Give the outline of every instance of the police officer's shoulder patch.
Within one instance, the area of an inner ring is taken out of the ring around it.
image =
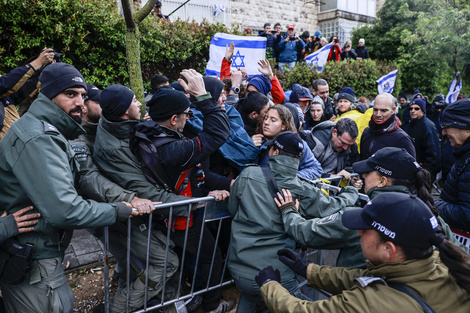
[[[85,147],[80,146],[76,145],[72,145],[72,148],[75,153],[75,157],[78,162],[80,163],[85,162],[87,161],[88,153],[88,149]]]
[[[376,277],[359,277],[354,279],[354,281],[358,283],[360,286],[364,288],[365,287],[372,284],[380,284],[387,285],[387,283],[382,278]]]
[[[44,127],[44,131],[45,133],[60,134],[60,133],[56,127],[44,121],[42,121]]]

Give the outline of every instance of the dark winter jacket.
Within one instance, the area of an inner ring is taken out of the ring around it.
[[[470,231],[470,166],[467,165],[470,161],[470,137],[464,144],[463,146],[455,150],[454,154],[456,158],[456,162],[451,169],[449,174],[446,180],[440,196],[436,202],[436,206],[444,220],[451,226],[466,231]]]
[[[342,62],[343,61],[349,59],[354,59],[354,61],[357,57],[357,55],[354,49],[352,49],[349,51],[342,50],[344,51],[340,54]]]
[[[315,157],[321,163],[322,157],[326,148],[327,148],[330,143],[330,140],[335,123],[330,121],[326,121],[321,123],[314,127],[311,131],[307,132],[307,143],[312,151]],[[356,143],[354,143],[350,148],[345,151],[341,152],[337,155],[337,163],[336,170],[332,173],[323,173],[322,177],[328,177],[332,174],[336,174],[347,167],[352,166],[353,163],[359,160],[359,156]]]
[[[186,170],[192,168],[198,164],[203,162],[222,145],[224,144],[230,134],[230,128],[228,119],[225,113],[219,105],[211,98],[197,103],[197,108],[204,114],[203,129],[196,137],[190,139],[185,137],[179,132],[157,124],[155,121],[143,121],[135,126],[131,134],[130,150],[137,156],[141,163],[142,168],[147,177],[153,176],[151,170],[145,162],[144,154],[154,155],[159,158],[162,167],[168,178],[171,189],[175,186],[180,174]],[[162,144],[156,144],[157,152],[153,151],[150,145],[153,142],[157,142],[165,138],[166,143]],[[138,145],[140,141],[145,145]]]
[[[268,57],[274,57],[274,51],[276,43],[276,36],[272,34],[267,34],[266,32],[262,32],[258,35],[267,39],[266,46],[266,51],[268,55]]]
[[[363,160],[367,159],[373,155],[377,151],[385,147],[391,147],[404,148],[408,153],[414,157],[416,157],[416,153],[415,148],[413,142],[411,138],[405,131],[398,127],[398,124],[393,124],[390,130],[384,130],[377,132],[373,132],[371,128],[367,127],[364,131],[362,135],[360,144],[361,158]]]
[[[414,144],[416,153],[416,159],[419,164],[430,172],[432,176],[432,180],[434,180],[437,174],[441,169],[441,154],[439,138],[434,123],[425,116],[421,118],[411,121],[410,125],[404,129],[411,138]]]
[[[355,50],[357,57],[359,57],[363,59],[369,59],[369,54],[368,50],[365,46],[359,47],[361,46],[357,46],[357,48]]]

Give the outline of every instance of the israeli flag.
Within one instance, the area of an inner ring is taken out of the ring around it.
[[[246,68],[248,75],[251,76],[259,74],[258,67],[258,62],[265,59],[266,55],[266,37],[244,36],[240,36],[221,33],[216,33],[212,39],[210,44],[209,59],[205,72],[207,76],[216,76],[220,77],[220,72],[223,58],[225,57],[226,46],[230,46],[231,42],[233,42],[235,46],[234,54],[232,58],[231,69]]]
[[[383,76],[376,81],[378,84],[378,93],[390,93],[390,95],[393,91],[396,78],[398,71],[399,70],[395,70]]]
[[[314,52],[305,57],[305,60],[307,64],[308,64],[310,68],[315,68],[319,71],[322,71],[325,64],[326,64],[328,57],[332,45],[331,43]]]
[[[446,97],[446,103],[450,104],[456,101],[459,94],[461,90],[462,86],[462,82],[461,80],[457,86],[457,78],[455,77],[450,84],[448,93]]]

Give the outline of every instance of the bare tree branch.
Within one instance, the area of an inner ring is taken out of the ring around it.
[[[158,0],[150,0],[145,4],[146,5],[134,14],[134,20],[135,20],[137,24],[139,24],[147,17],[154,7],[157,1]]]
[[[126,27],[130,29],[134,29],[136,28],[136,24],[133,17],[131,5],[131,0],[121,0],[121,2],[123,10]]]

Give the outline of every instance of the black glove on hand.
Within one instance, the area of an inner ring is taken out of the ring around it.
[[[255,278],[256,281],[259,286],[260,287],[270,281],[275,281],[280,282],[280,272],[278,269],[274,270],[272,266],[267,267],[261,271],[259,273]]]
[[[307,274],[307,269],[308,263],[304,261],[302,257],[299,254],[292,250],[288,248],[283,248],[278,251],[277,254],[279,256],[279,260],[294,271],[296,273],[306,278]]]

